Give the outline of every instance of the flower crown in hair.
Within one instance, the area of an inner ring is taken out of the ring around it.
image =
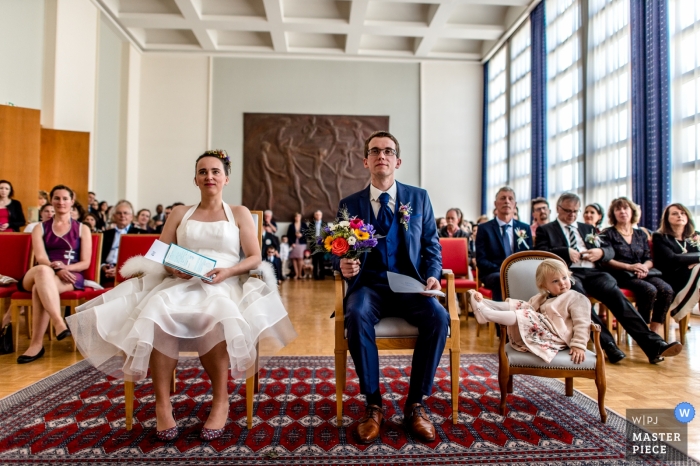
[[[213,155],[221,159],[226,163],[230,163],[230,160],[226,150],[220,149],[216,149],[214,150],[208,150],[204,153],[207,155]]]

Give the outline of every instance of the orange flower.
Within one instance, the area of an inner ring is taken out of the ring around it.
[[[346,254],[349,249],[348,241],[343,237],[339,237],[333,240],[332,245],[331,252],[335,255],[341,257]]]

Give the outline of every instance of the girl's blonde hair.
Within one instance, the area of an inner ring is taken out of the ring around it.
[[[547,278],[554,274],[564,274],[568,275],[573,285],[574,281],[571,272],[568,268],[565,263],[557,259],[544,259],[536,270],[536,284],[539,289],[543,291],[547,291]]]

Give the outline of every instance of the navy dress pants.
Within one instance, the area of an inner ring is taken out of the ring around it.
[[[353,359],[360,383],[361,394],[370,395],[379,389],[379,360],[374,327],[383,317],[400,317],[420,329],[413,355],[410,382],[410,391],[428,396],[432,393],[433,379],[445,346],[449,325],[449,314],[436,298],[415,294],[403,294],[393,293],[387,285],[373,285],[372,287],[362,286],[345,299],[345,323],[350,353]]]

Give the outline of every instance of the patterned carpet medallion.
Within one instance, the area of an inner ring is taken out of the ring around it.
[[[177,391],[172,397],[181,436],[167,445],[154,439],[155,419],[154,397],[149,379],[136,386],[135,424],[132,432],[125,431],[123,382],[107,378],[83,361],[0,401],[0,464],[121,464],[148,465],[166,461],[171,465],[214,464],[295,465],[494,464],[518,463],[537,464],[626,464],[624,438],[625,420],[611,412],[606,425],[601,424],[596,403],[577,392],[573,398],[564,397],[564,384],[555,380],[516,375],[513,395],[508,397],[508,414],[504,418],[498,414],[497,358],[493,355],[462,355],[459,424],[451,424],[448,361],[445,357],[437,373],[434,394],[426,402],[439,436],[430,445],[414,440],[401,427],[403,400],[407,393],[410,370],[410,356],[382,356],[382,381],[387,418],[379,441],[369,446],[357,444],[350,432],[362,413],[363,402],[351,359],[344,405],[344,428],[336,428],[333,357],[276,357],[261,371],[260,394],[256,396],[254,427],[250,432],[245,428],[245,386],[243,380],[230,380],[230,419],[224,437],[207,444],[198,435],[212,403],[207,377],[196,358],[179,362]],[[644,464],[663,464],[651,457]]]

